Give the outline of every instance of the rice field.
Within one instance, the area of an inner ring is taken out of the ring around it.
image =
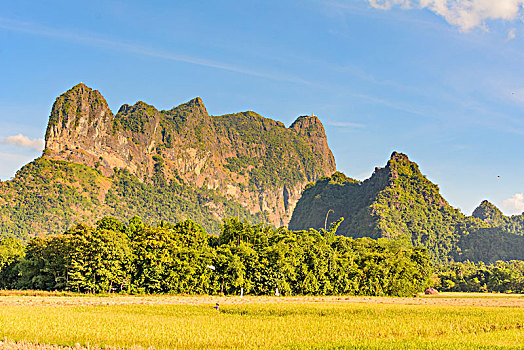
[[[4,339],[0,348],[37,348],[35,344],[48,344],[66,347],[105,348],[205,349],[212,348],[282,348],[301,349],[334,348],[380,349],[524,349],[524,297],[486,294],[475,295],[446,294],[435,297],[404,298],[338,297],[261,297],[123,296],[92,296],[58,295],[42,293],[10,294],[0,296],[0,340]],[[221,310],[212,309],[217,301]]]

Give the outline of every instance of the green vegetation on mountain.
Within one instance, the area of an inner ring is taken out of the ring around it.
[[[264,188],[278,189],[284,186],[292,187],[299,183],[307,182],[319,176],[318,169],[322,168],[324,160],[316,154],[307,141],[301,134],[289,131],[294,130],[292,125],[289,130],[281,123],[262,117],[253,111],[234,114],[212,118],[219,134],[227,135],[228,139],[250,146],[251,150],[247,155],[239,154],[235,157],[226,158],[227,163],[226,168],[231,171],[242,175],[249,174],[248,186],[255,191]],[[308,128],[318,128],[318,126],[308,126]]]
[[[63,232],[77,222],[95,222],[108,214],[123,219],[136,213],[150,222],[165,220],[172,222],[191,219],[202,224],[210,232],[219,233],[221,218],[236,215],[251,222],[266,221],[263,212],[255,215],[249,213],[244,206],[204,187],[199,187],[174,179],[168,182],[162,177],[160,157],[156,175],[149,181],[143,182],[125,170],[116,170],[112,176],[106,178],[93,168],[79,164],[63,161],[52,160],[45,157],[41,157],[23,167],[12,180],[0,183],[0,200],[3,204],[0,208],[0,237],[10,235],[24,239],[37,235]]]
[[[128,217],[136,213],[148,221],[163,221],[176,222],[188,219],[194,220],[206,228],[209,232],[216,233],[220,232],[220,220],[225,217],[238,216],[251,222],[266,222],[265,212],[260,212],[253,215],[242,205],[221,195],[216,191],[205,188],[192,186],[182,181],[173,180],[168,183],[161,177],[156,179],[151,183],[140,182],[138,178],[125,170],[119,170],[111,178],[114,184],[109,190],[105,199],[106,205],[112,209],[105,211],[121,219]]]
[[[12,235],[21,238],[26,238],[31,235],[46,233],[61,232],[75,222],[86,221],[102,212],[101,199],[103,199],[103,188],[109,181],[92,168],[78,164],[61,161],[56,161],[41,157],[21,168],[11,181],[0,182],[0,201],[2,205],[0,209],[0,236]]]
[[[504,215],[496,206],[486,200],[484,200],[473,212],[472,216],[481,220],[487,223],[492,227],[497,228],[501,228],[508,232],[519,235],[524,236],[524,214],[518,215],[514,215],[509,217]]]
[[[395,237],[401,235],[408,236],[415,246],[425,246],[436,260],[443,261],[449,260],[457,245],[459,238],[478,228],[488,226],[479,220],[469,219],[448,204],[440,194],[438,187],[421,174],[417,164],[408,160],[406,155],[394,152],[385,168],[377,168],[370,178],[362,182],[349,179],[338,173],[329,178],[321,178],[313,185],[307,187],[297,205],[290,224],[290,229],[321,228],[340,217],[345,219],[339,230],[342,234],[353,237]]]
[[[218,233],[222,218],[235,215],[253,222],[268,222],[276,226],[286,225],[304,184],[335,171],[334,159],[327,143],[324,128],[316,116],[300,117],[288,129],[281,123],[261,116],[252,111],[220,116],[210,116],[199,97],[170,110],[160,111],[144,102],[122,106],[114,116],[101,93],[82,84],[78,84],[57,98],[53,106],[46,133],[46,148],[42,157],[24,166],[11,181],[0,182],[0,237],[8,235],[24,238],[41,234],[62,232],[75,223],[82,222],[94,223],[103,216],[112,215],[122,219],[133,213],[149,221],[167,220],[171,222],[191,219],[201,224],[210,232]]]
[[[20,245],[13,248],[13,242],[6,239],[0,241],[0,276],[12,276],[0,281],[0,288],[13,288],[86,292],[170,293],[205,294],[239,294],[241,287],[245,293],[253,295],[273,295],[277,289],[281,295],[338,295],[343,294],[408,296],[421,291],[428,286],[432,265],[425,249],[412,246],[409,241],[401,239],[391,240],[353,239],[335,235],[338,223],[326,231],[313,230],[293,232],[284,228],[274,229],[266,225],[252,225],[234,218],[224,220],[220,236],[208,235],[202,227],[189,219],[172,225],[164,221],[150,226],[135,216],[126,225],[114,218],[105,217],[94,227],[83,224],[76,225],[63,234],[31,238],[20,254]]]
[[[370,178],[360,183],[337,172],[333,176],[320,178],[316,183],[307,185],[296,207],[289,225],[290,229],[322,228],[341,217],[345,219],[339,230],[340,233],[352,237],[395,237],[402,235],[408,236],[414,245],[426,247],[435,261],[443,262],[452,261],[482,261],[488,263],[494,263],[498,261],[524,260],[524,222],[523,215],[507,217],[491,203],[483,201],[470,218],[450,206],[440,194],[438,186],[429,181],[420,171],[417,164],[409,160],[406,155],[394,152],[385,168],[377,168]]]
[[[458,243],[459,248],[454,255],[455,261],[481,261],[487,263],[494,263],[498,261],[524,260],[524,236],[514,234],[507,231],[500,227],[493,227],[489,228],[482,228],[461,237]]]
[[[524,293],[524,261],[507,261],[509,262],[498,261],[494,264],[486,265],[482,262],[478,263],[469,262],[455,263],[445,265],[437,266],[436,271],[437,278],[435,287],[442,291],[457,292],[488,292],[511,293]]]

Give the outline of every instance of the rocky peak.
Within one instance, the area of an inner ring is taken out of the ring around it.
[[[387,164],[385,168],[381,169],[381,170],[389,172],[396,178],[400,173],[406,176],[423,176],[420,171],[418,165],[414,162],[410,161],[407,155],[402,153],[396,152],[394,151],[391,155],[390,159]]]
[[[321,136],[325,137],[325,131],[323,126],[318,117],[313,114],[309,116],[300,116],[291,124],[290,129],[291,129],[300,135],[315,136]]]
[[[80,163],[95,168],[105,175],[112,175],[115,168],[124,168],[145,182],[161,179],[167,183],[173,180],[207,188],[238,202],[252,213],[266,212],[271,223],[278,226],[287,224],[304,186],[322,176],[332,174],[336,170],[334,157],[328,146],[324,129],[319,119],[314,115],[299,117],[289,129],[281,123],[261,116],[251,111],[221,116],[210,117],[201,98],[197,97],[168,111],[160,111],[141,100],[133,105],[124,104],[114,117],[105,100],[99,92],[91,89],[83,84],[79,84],[56,99],[49,123],[45,157]],[[158,158],[163,160],[162,166],[158,166]]]
[[[407,155],[405,154],[394,151],[393,151],[390,157],[390,159],[388,163],[388,165],[399,162],[400,163],[411,163]]]
[[[174,118],[178,117],[184,119],[182,120],[187,120],[205,118],[209,116],[206,108],[201,98],[197,97],[193,99],[172,109],[167,113],[172,114]]]
[[[318,117],[313,114],[308,116],[300,116],[292,123],[289,129],[301,136],[309,140],[311,149],[317,155],[322,158],[322,163],[327,165],[329,169],[333,169],[326,175],[331,175],[336,170],[334,158],[327,143],[327,139],[324,127]]]
[[[78,95],[89,94],[94,93],[95,91],[100,94],[97,90],[93,90],[83,83],[78,83],[78,84],[74,86],[69,90],[62,94],[61,96],[75,95],[80,96]]]
[[[493,204],[487,200],[483,200],[479,206],[473,211],[472,216],[480,219],[488,223],[492,224],[497,225],[503,222],[504,216],[502,212]]]
[[[138,101],[133,105],[132,106],[127,104],[122,105],[119,110],[117,114],[117,117],[121,115],[125,115],[135,113],[140,113],[149,115],[153,115],[159,112],[155,107],[146,103],[142,101]]]
[[[112,128],[113,118],[113,114],[109,108],[107,102],[99,91],[91,89],[81,82],[57,98],[53,106],[46,133],[46,150],[49,152],[60,152],[66,149],[82,147],[85,141],[91,142],[93,138],[97,138],[100,134],[105,134]]]
[[[196,97],[188,102],[187,104],[190,106],[192,106],[199,109],[205,114],[207,114],[207,111],[205,106],[201,98],[200,97]]]

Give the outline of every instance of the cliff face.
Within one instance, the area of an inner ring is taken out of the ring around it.
[[[80,163],[98,169],[104,176],[111,176],[116,168],[125,169],[145,183],[151,182],[153,178],[161,178],[164,182],[178,181],[214,191],[243,205],[252,213],[265,212],[271,223],[278,226],[287,224],[305,185],[325,175],[331,175],[335,170],[334,158],[328,146],[324,128],[316,116],[299,117],[288,129],[281,123],[261,116],[251,111],[221,116],[210,116],[200,98],[196,98],[186,103],[167,111],[161,111],[143,102],[122,106],[116,115],[112,113],[102,95],[83,84],[79,84],[58,97],[53,107],[46,134],[46,147],[44,153],[46,158]]]

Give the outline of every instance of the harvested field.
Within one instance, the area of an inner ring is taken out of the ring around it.
[[[165,296],[161,295],[155,296],[136,296],[106,295],[98,296],[67,294],[63,296],[36,292],[32,296],[30,292],[26,294],[16,293],[0,295],[0,306],[28,305],[51,306],[84,306],[107,305],[208,305],[218,303],[225,305],[261,303],[360,303],[383,304],[420,305],[461,306],[510,307],[524,307],[524,295],[516,294],[472,293],[442,293],[436,296],[428,296],[422,295],[410,298],[392,297],[367,297],[345,296],[330,296],[316,297],[300,296],[290,297],[246,296],[242,297],[234,296]]]
[[[481,348],[524,349],[524,297],[519,295],[483,294],[442,294],[437,296],[408,298],[350,297],[264,297],[166,296],[83,296],[30,293],[4,293],[0,298],[0,339],[7,339],[0,345],[0,349],[36,349],[60,349],[35,344],[53,344],[66,347],[163,349],[172,348],[313,348],[340,347],[380,349],[420,349],[476,349]],[[219,313],[212,308],[217,302],[221,304]]]

